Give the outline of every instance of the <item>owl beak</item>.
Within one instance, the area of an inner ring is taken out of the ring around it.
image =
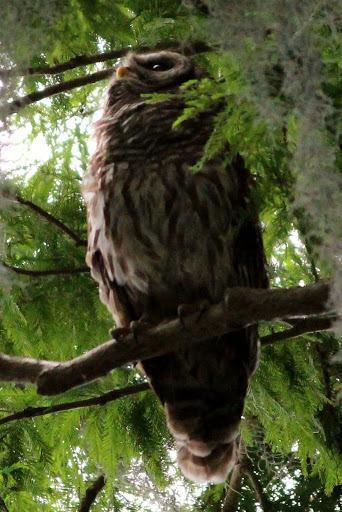
[[[128,73],[129,69],[130,68],[123,66],[121,66],[116,69],[116,77],[117,79],[121,79],[123,77]]]

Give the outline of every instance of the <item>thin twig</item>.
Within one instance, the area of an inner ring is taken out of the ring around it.
[[[79,510],[79,512],[89,512],[92,505],[95,501],[98,495],[104,487],[106,482],[104,475],[100,475],[88,488],[84,497],[81,502]]]
[[[18,195],[16,195],[15,200],[22,205],[25,205],[40,216],[42,217],[62,231],[75,242],[77,246],[87,246],[87,241],[80,238],[80,236],[58,219],[48,212],[39,206],[34,203],[30,201],[25,199]]]
[[[226,300],[207,309],[198,319],[198,314],[189,319],[187,329],[179,318],[164,322],[137,333],[129,329],[122,330],[118,340],[111,340],[74,359],[63,363],[0,355],[0,380],[36,383],[40,394],[56,394],[103,376],[112,370],[132,362],[186,349],[215,336],[220,336],[234,329],[257,323],[259,321],[272,321],[293,316],[300,316],[327,312],[329,293],[329,283],[322,282],[306,287],[297,287],[286,289],[257,289],[236,287],[228,290]]]
[[[102,406],[109,402],[114,401],[126,396],[149,390],[150,388],[149,383],[141,383],[135,385],[129,386],[119,389],[115,389],[101,395],[86,399],[48,406],[34,407],[29,407],[0,419],[0,426],[14,421],[56,413],[81,408],[93,406]]]
[[[0,263],[7,269],[15,273],[32,277],[41,277],[57,275],[73,275],[83,273],[89,273],[90,269],[86,266],[82,267],[70,268],[52,269],[44,270],[38,270],[28,269],[12,266],[2,261]]]
[[[260,341],[262,346],[264,346],[279,342],[280,341],[285,340],[296,337],[306,334],[331,329],[334,323],[337,319],[337,316],[329,316],[324,317],[309,317],[297,320],[292,328],[286,330],[261,337]]]

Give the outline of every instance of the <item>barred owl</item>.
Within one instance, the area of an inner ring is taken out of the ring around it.
[[[203,76],[191,58],[172,51],[161,51],[155,53],[129,54],[111,79],[102,116],[95,128],[97,146],[83,182],[83,193],[87,207],[88,225],[88,249],[86,259],[93,277],[99,284],[100,298],[112,314],[117,326],[124,327],[143,317],[156,321],[177,315],[178,305],[198,303],[206,299],[213,303],[223,300],[226,287],[240,286],[267,287],[267,281],[259,222],[251,197],[251,177],[241,157],[229,158],[229,147],[220,155],[205,163],[200,172],[194,173],[192,167],[200,158],[213,127],[214,111],[205,112],[186,121],[175,130],[172,123],[183,113],[184,104],[179,87],[186,81]],[[249,326],[218,337],[213,337],[189,349],[143,361],[141,366],[164,407],[168,427],[175,439],[179,465],[185,476],[197,482],[222,482],[236,461],[239,425],[250,379],[257,365],[258,355],[257,326]],[[157,103],[148,102],[142,93],[169,92],[174,94]]]

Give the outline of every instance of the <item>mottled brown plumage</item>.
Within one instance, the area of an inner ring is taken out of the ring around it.
[[[88,211],[89,241],[87,260],[95,280],[99,283],[101,299],[113,315],[117,326],[122,327],[144,315],[156,320],[176,315],[178,306],[207,299],[213,303],[222,300],[227,287],[239,285],[258,287],[267,286],[261,237],[257,216],[250,197],[251,178],[239,155],[230,164],[226,153],[205,164],[201,172],[195,173],[190,169],[203,154],[203,149],[212,129],[213,111],[204,113],[184,123],[175,131],[171,126],[182,112],[184,105],[177,88],[185,81],[200,76],[191,59],[177,53],[165,51],[151,54],[129,54],[124,66],[111,81],[102,117],[96,124],[96,150],[83,183],[83,192]],[[184,474],[195,481],[223,481],[236,459],[238,428],[250,379],[257,365],[258,346],[256,325],[217,338],[213,338],[189,350],[143,361],[142,367],[164,407],[168,426],[176,440],[179,464]],[[174,91],[172,98],[156,104],[147,103],[140,94],[159,91]]]

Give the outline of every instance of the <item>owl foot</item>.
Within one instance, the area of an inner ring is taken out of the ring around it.
[[[130,328],[126,327],[121,327],[123,328],[115,328],[110,330],[110,333],[111,337],[117,341],[121,341],[121,339],[130,333]]]
[[[183,304],[179,305],[177,309],[178,317],[184,329],[191,332],[191,327],[200,320],[205,311],[210,307],[210,303],[207,299],[202,299],[194,303],[188,304]]]
[[[137,341],[139,334],[140,334],[146,330],[150,325],[147,321],[138,319],[140,320],[135,320],[130,322],[130,329],[132,333],[135,340]]]
[[[132,332],[135,339],[137,339],[139,334],[145,331],[149,328],[160,323],[160,318],[158,318],[147,313],[145,313],[137,320],[135,320],[130,322],[130,326],[131,332]]]

